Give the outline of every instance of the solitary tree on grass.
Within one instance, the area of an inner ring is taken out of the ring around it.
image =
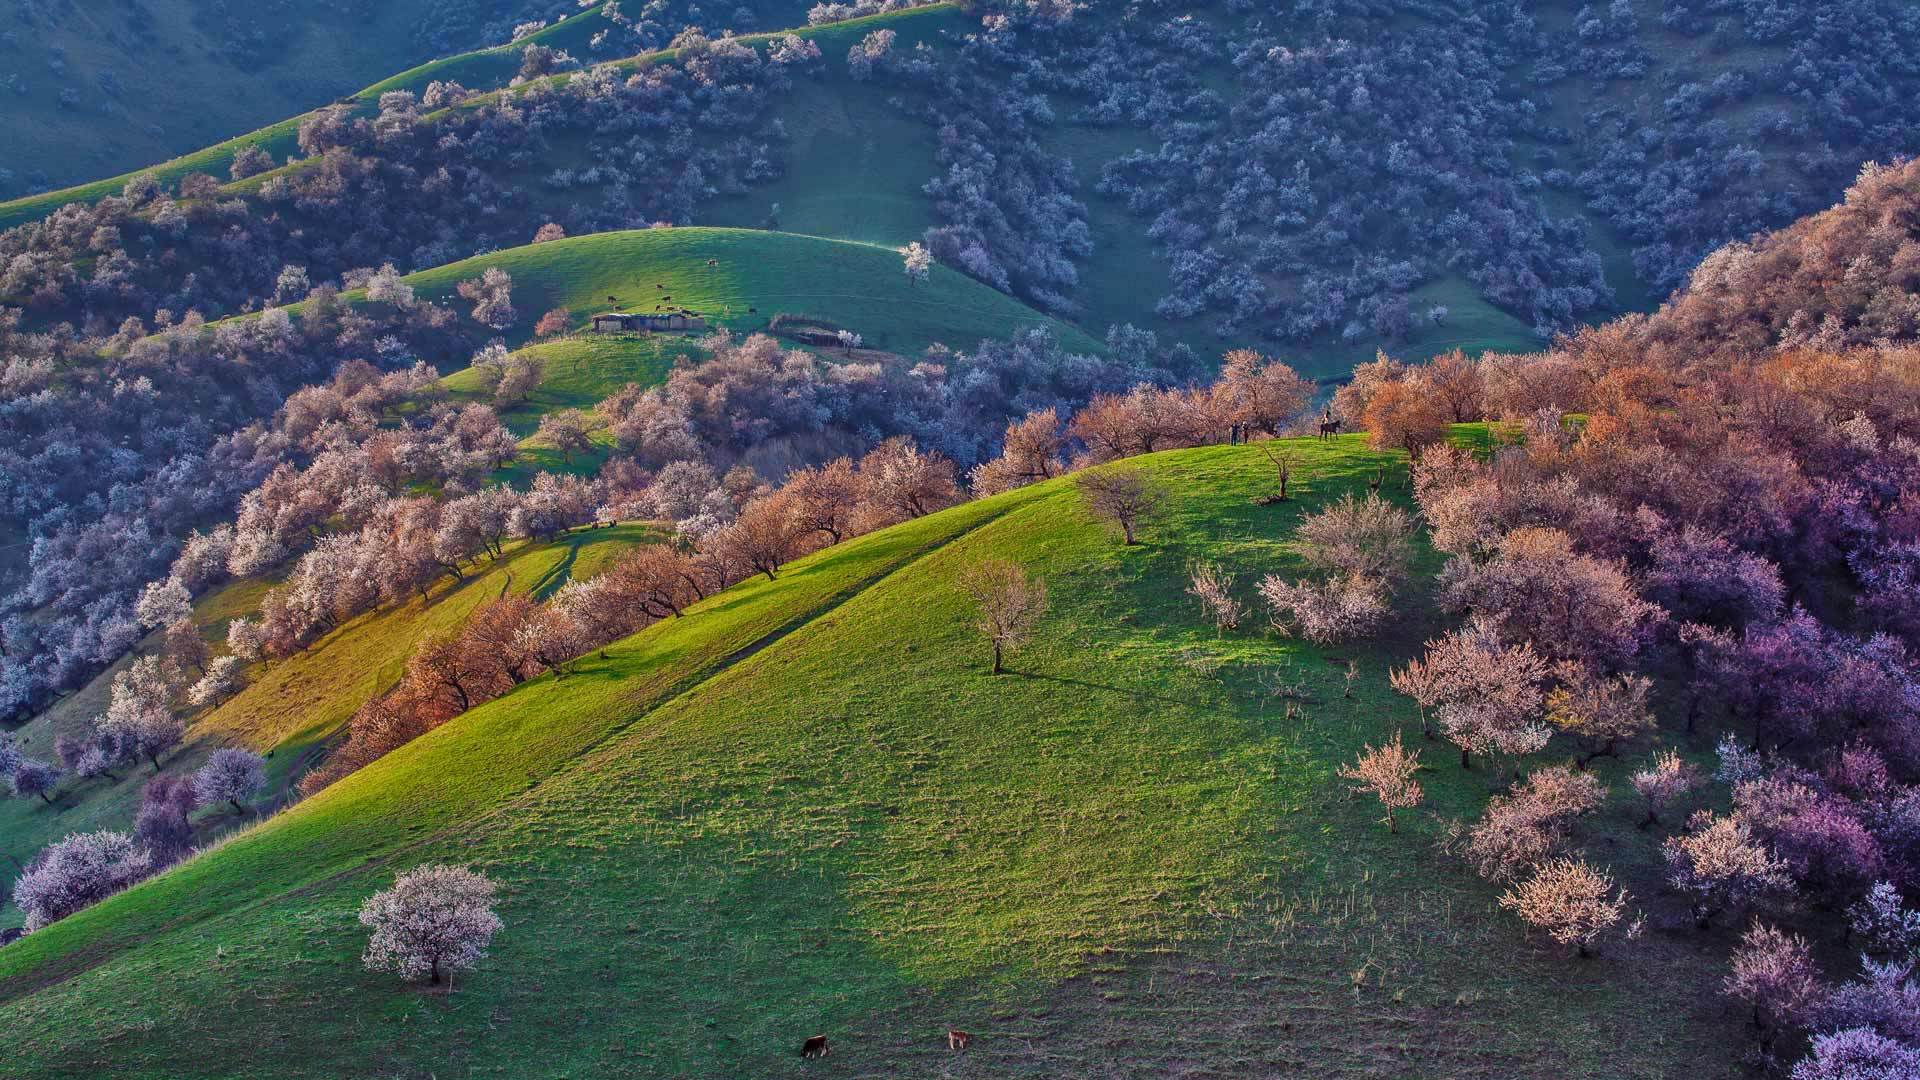
[[[29,758],[22,758],[14,768],[11,775],[11,785],[14,796],[24,798],[39,797],[46,803],[53,804],[52,793],[57,787],[61,773],[59,768],[53,764]]]
[[[976,626],[992,647],[992,675],[1003,674],[1003,655],[1017,650],[1029,640],[1035,626],[1048,605],[1044,582],[1027,574],[1021,567],[1007,560],[989,559],[972,566],[961,576],[960,587],[975,605],[978,617]]]
[[[216,750],[196,774],[194,780],[195,793],[202,804],[211,804],[223,801],[229,802],[237,814],[246,812],[241,800],[255,798],[265,786],[264,759],[260,755],[244,749],[231,747]]]
[[[1391,832],[1397,832],[1396,810],[1413,808],[1423,800],[1423,789],[1414,777],[1419,767],[1419,752],[1406,750],[1397,732],[1391,743],[1384,743],[1378,748],[1368,745],[1353,765],[1340,768],[1339,774],[1342,778],[1355,781],[1354,791],[1374,794],[1386,811],[1384,820]]]
[[[905,251],[904,261],[905,274],[912,283],[923,283],[928,280],[933,259],[930,252],[919,242],[912,242]]]
[[[1539,866],[1532,877],[1509,890],[1499,901],[1502,907],[1513,911],[1532,926],[1545,930],[1556,943],[1575,946],[1580,956],[1591,956],[1596,939],[1622,921],[1628,897],[1624,889],[1616,891],[1612,877],[1576,859],[1557,859]]]
[[[541,419],[537,433],[562,455],[563,462],[571,464],[574,455],[589,452],[592,448],[591,432],[594,422],[592,415],[580,409],[567,409],[548,414]]]
[[[492,937],[504,925],[492,909],[495,886],[487,877],[464,868],[442,865],[423,865],[398,876],[393,887],[369,898],[360,910],[359,920],[373,932],[362,961],[370,971],[391,970],[410,980],[424,978],[436,985],[446,976],[450,989],[453,972],[472,968],[484,955]]]
[[[103,831],[70,835],[42,850],[15,881],[12,895],[15,904],[25,913],[27,931],[34,931],[136,883],[150,873],[151,861],[126,832]]]
[[[1646,829],[1658,823],[1659,815],[1675,802],[1702,782],[1700,771],[1672,750],[1665,750],[1657,754],[1652,764],[1630,776],[1630,784],[1646,801],[1647,813],[1639,828]]]
[[[1074,481],[1088,509],[1095,517],[1119,530],[1126,545],[1136,545],[1139,529],[1159,515],[1166,502],[1165,490],[1144,471],[1127,465],[1111,465],[1080,473]]]
[[[1819,1002],[1823,994],[1807,940],[1756,921],[1747,931],[1732,956],[1732,971],[1723,984],[1725,993],[1750,1005],[1754,1026],[1759,1030],[1762,1047],[1770,1046],[1781,1028],[1799,1026]]]

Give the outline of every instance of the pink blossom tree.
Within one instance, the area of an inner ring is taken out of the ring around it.
[[[504,926],[493,910],[495,884],[484,876],[463,868],[444,865],[424,865],[398,875],[393,887],[370,896],[359,912],[359,920],[373,932],[362,961],[370,971],[391,970],[408,979],[426,978],[433,985],[452,978],[453,972],[472,969],[484,956],[494,934]]]

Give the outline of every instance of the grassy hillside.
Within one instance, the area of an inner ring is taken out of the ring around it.
[[[298,116],[374,79],[383,80],[351,97],[369,111],[382,90],[423,88],[430,79],[455,79],[475,88],[503,85],[517,67],[519,46],[485,49],[423,64],[431,55],[419,30],[435,6],[426,0],[330,7],[272,5],[230,17],[188,0],[148,0],[122,15],[73,9],[41,23],[14,27],[21,39],[10,51],[0,45],[0,70],[41,51],[65,60],[56,70],[22,64],[14,70],[28,88],[24,95],[8,94],[11,102],[0,127],[11,150],[2,165],[21,174],[42,173],[54,183],[67,184],[163,162],[158,171],[169,180],[194,170],[225,177],[233,155],[242,145],[259,145],[281,157],[293,151]],[[62,203],[118,190],[126,175],[0,204],[0,228],[43,213]],[[595,8],[539,33],[537,40],[584,55],[589,36],[608,25]],[[64,89],[78,96],[73,106],[60,102]],[[495,4],[502,14],[512,14],[514,4]],[[208,25],[232,18],[225,30]],[[271,126],[229,139],[269,121]]]
[[[421,298],[460,305],[456,285],[496,266],[513,276],[513,301],[521,316],[508,341],[524,341],[541,313],[559,306],[571,310],[575,328],[585,327],[592,314],[612,310],[652,311],[657,304],[690,308],[706,315],[710,324],[745,333],[766,329],[772,317],[782,312],[817,316],[861,332],[866,347],[912,356],[937,341],[962,350],[1031,326],[1049,325],[1068,347],[1088,351],[1101,348],[1091,337],[951,269],[936,266],[928,283],[914,284],[904,274],[901,252],[881,247],[778,232],[708,228],[673,228],[595,234],[491,253],[407,276]],[[624,368],[597,385],[576,378],[568,394],[599,394],[629,380]]]
[[[314,111],[284,109],[266,112],[262,117],[288,117],[175,157],[154,155],[134,160],[156,162],[90,182],[0,202],[0,230],[43,217],[67,202],[96,200],[119,192],[133,176],[150,171],[169,185],[192,171],[207,173],[226,181],[235,155],[246,146],[260,147],[281,162],[298,156],[298,124]],[[357,117],[377,114],[380,94],[398,90],[421,92],[433,81],[456,81],[474,90],[499,91],[516,73],[524,47],[534,43],[565,50],[578,57],[589,57],[588,40],[609,25],[597,6],[546,28],[518,42],[421,63],[388,76],[338,100],[350,104]],[[948,7],[912,10],[820,27],[798,27],[796,32],[844,53],[848,36],[856,37],[881,24],[898,27],[904,45],[957,25],[958,15]],[[662,50],[615,62],[628,67],[673,58],[674,50]],[[762,3],[797,22],[804,20],[804,10],[786,11],[786,4]],[[748,35],[744,40],[759,42],[764,35]],[[555,166],[546,162],[541,173]]]
[[[186,745],[164,761],[166,773],[188,774],[220,746],[239,745],[269,754],[270,790],[279,795],[313,759],[319,745],[340,729],[360,706],[398,681],[409,656],[421,641],[457,629],[475,607],[511,588],[545,596],[572,578],[591,576],[612,557],[650,537],[646,526],[623,525],[613,529],[580,531],[550,543],[516,546],[463,583],[442,585],[426,603],[417,599],[357,616],[294,657],[250,666],[247,688],[220,705],[190,718]],[[67,779],[53,807],[36,800],[0,800],[0,856],[19,861],[69,832],[127,827],[153,769],[145,764],[116,770],[119,781]],[[106,708],[113,675],[132,662],[131,655],[16,732],[27,753],[49,759],[59,734],[79,735]],[[233,618],[253,614],[270,583],[252,578],[219,589],[197,602],[194,617],[218,652],[224,649],[226,625]],[[16,869],[0,863],[0,889],[9,888]],[[19,914],[8,906],[0,923]]]
[[[791,139],[785,175],[744,194],[718,198],[701,210],[701,224],[775,230],[902,248],[935,222],[922,185],[936,172],[934,130],[899,107],[896,90],[853,81],[839,59],[850,43],[878,26],[894,29],[902,52],[922,42],[941,49],[944,35],[968,32],[975,21],[953,7],[939,5],[802,30],[833,59],[819,76],[798,81],[777,112]],[[1152,308],[1168,287],[1165,263],[1141,225],[1115,200],[1092,192],[1091,183],[1105,163],[1144,144],[1139,137],[1059,123],[1047,134],[1048,143],[1071,160],[1083,183],[1097,254],[1082,267],[1084,312],[1076,321],[1097,333],[1116,323],[1131,322],[1211,356],[1234,344],[1213,334],[1200,319],[1176,323],[1157,317]],[[1536,344],[1525,325],[1486,303],[1463,281],[1438,281],[1414,297],[1424,305],[1444,303],[1455,313],[1446,326],[1421,326],[1410,341],[1395,346],[1395,354],[1422,357],[1454,347],[1524,349]],[[421,88],[434,79],[454,78],[472,86],[500,86],[512,73],[518,50],[501,48],[425,64],[355,94],[356,110],[370,115],[381,91]],[[167,163],[156,171],[166,180],[201,170],[224,178],[233,156],[243,145],[260,145],[282,160],[293,154],[299,116]],[[128,176],[0,204],[0,228],[42,216],[67,200],[94,199],[119,190]],[[1338,377],[1382,343],[1369,339],[1303,349],[1288,359],[1314,377]],[[582,41],[606,21],[592,10],[542,32],[536,40],[581,52]],[[534,202],[563,197],[532,181],[567,162],[568,146],[560,144],[522,179]],[[673,57],[668,50],[617,62],[630,67]],[[259,186],[265,175],[235,186],[244,190]]]
[[[1144,458],[1177,492],[1168,521],[1127,549],[1090,521],[1065,481],[1020,490],[856,540],[729,591],[583,662],[575,675],[533,681],[170,874],[0,950],[0,1009],[17,1075],[726,1076],[833,1075],[1716,1076],[1740,1021],[1694,991],[1708,976],[1693,939],[1648,938],[1587,963],[1568,960],[1489,912],[1493,891],[1433,850],[1440,823],[1425,816],[1390,836],[1332,774],[1361,745],[1414,722],[1383,677],[1434,625],[1418,601],[1388,640],[1332,653],[1255,631],[1216,637],[1181,592],[1190,559],[1218,559],[1248,581],[1298,564],[1282,537],[1299,516],[1360,485],[1384,459],[1351,438],[1298,444],[1310,475],[1293,503],[1259,508],[1271,471],[1258,449],[1216,447]],[[357,904],[401,869],[437,859],[472,864],[502,883],[503,931],[490,958],[451,995],[426,994],[361,970]],[[1052,603],[1035,645],[991,678],[953,577],[984,556],[1014,557],[1047,580]],[[1475,811],[1499,777],[1452,768],[1448,753],[1428,750],[1430,808],[1451,817]],[[833,1057],[802,1063],[796,1045],[819,1031],[833,1036]],[[948,1027],[976,1033],[965,1057],[946,1052]],[[1637,867],[1651,852],[1608,853]]]

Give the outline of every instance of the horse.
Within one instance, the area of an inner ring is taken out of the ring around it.
[[[799,1054],[804,1058],[825,1058],[829,1052],[828,1040],[825,1034],[808,1037],[804,1042]]]
[[[1318,426],[1318,437],[1322,439],[1328,439],[1339,433],[1344,421],[1338,419],[1323,420]]]

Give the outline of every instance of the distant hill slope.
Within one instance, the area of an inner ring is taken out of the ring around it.
[[[221,154],[191,154],[194,148],[218,142],[230,161],[229,137],[324,104],[375,79],[382,81],[353,97],[370,103],[380,90],[423,88],[428,78],[455,79],[477,88],[503,84],[514,72],[520,48],[533,41],[593,60],[590,37],[608,27],[596,1],[588,9],[555,0],[491,0],[455,5],[439,0],[352,1],[321,6],[275,2],[246,6],[183,0],[139,0],[108,9],[22,0],[0,43],[0,91],[8,105],[0,117],[1,196],[14,196],[30,183],[70,185],[190,154],[188,167],[225,173]],[[808,5],[800,0],[740,0],[722,12],[704,13],[686,0],[657,0],[639,15],[662,40],[690,20],[712,31],[803,22]],[[505,40],[511,26],[544,18],[559,24],[510,46],[480,47]],[[292,126],[277,123],[272,130],[291,148]],[[82,196],[70,189],[51,193],[61,201]]]
[[[912,356],[938,341],[960,350],[1034,326],[1049,326],[1067,347],[1085,351],[1101,349],[1099,342],[1071,325],[1049,317],[950,268],[936,266],[926,284],[907,279],[901,252],[878,246],[781,232],[717,228],[668,228],[592,234],[486,254],[406,276],[421,297],[459,306],[456,285],[496,266],[513,276],[513,302],[521,317],[509,341],[523,341],[542,312],[562,306],[572,313],[574,327],[584,328],[593,313],[687,308],[739,334],[763,330],[777,313],[812,315],[860,333],[866,347]]]
[[[144,0],[115,6],[21,3],[6,27],[9,32],[0,50],[0,88],[8,103],[0,123],[0,165],[14,173],[0,190],[11,195],[36,176],[62,184],[130,169],[325,102],[371,80],[431,58],[435,51],[428,26],[443,16],[436,0],[400,0],[384,3],[217,5],[187,0]],[[532,0],[484,0],[467,13],[468,20],[506,21],[554,6]]]
[[[657,50],[615,60],[588,51],[592,38],[610,25],[596,6],[510,44],[495,46],[421,63],[387,76],[339,100],[351,106],[354,117],[376,115],[380,94],[403,90],[420,94],[434,81],[455,81],[471,89],[490,93],[504,91],[519,67],[524,49],[536,45],[563,50],[592,64],[609,63],[630,66],[674,57],[674,50]],[[120,191],[129,179],[149,171],[168,184],[197,171],[226,182],[235,155],[245,147],[257,147],[281,162],[300,156],[297,138],[300,123],[321,107],[315,107],[186,153],[100,179],[0,202],[0,230],[43,217],[70,201],[92,202]],[[905,35],[962,25],[951,5],[938,5],[840,24],[795,27],[801,36],[833,42],[879,25],[896,25]],[[762,5],[785,15],[787,5],[777,0],[762,0]],[[804,11],[793,11],[793,22],[804,21]],[[754,5],[740,5],[739,11],[751,12]],[[545,163],[543,172],[562,163]],[[924,161],[931,168],[930,147]],[[759,35],[748,35],[746,40],[759,41]],[[896,147],[888,160],[898,160]],[[844,77],[836,83],[851,85]]]
[[[631,524],[612,529],[579,531],[546,544],[512,544],[505,555],[458,583],[442,582],[425,603],[416,598],[350,619],[303,651],[285,659],[249,665],[246,688],[216,707],[190,715],[184,747],[163,759],[166,774],[188,774],[220,746],[238,745],[274,756],[268,763],[272,792],[282,793],[313,760],[311,752],[340,730],[356,709],[397,682],[409,657],[423,640],[456,630],[476,607],[512,588],[544,597],[571,579],[590,577],[615,556],[654,537],[646,526]],[[119,780],[66,778],[54,807],[32,800],[0,800],[0,894],[10,890],[16,863],[70,832],[128,827],[153,769],[144,763],[115,770]],[[79,736],[106,707],[112,677],[134,659],[129,656],[15,732],[28,754],[50,759],[58,735]],[[224,652],[226,626],[234,618],[254,615],[268,582],[250,578],[216,590],[195,605],[195,619],[217,653]],[[0,925],[11,925],[18,911],[0,906]]]
[[[313,75],[296,89],[264,72],[258,92],[234,92],[248,77],[208,56],[200,57],[206,68],[167,63],[146,74],[139,107],[156,115],[193,116],[197,138],[177,134],[119,133],[111,153],[85,134],[91,124],[69,111],[42,115],[32,108],[10,114],[0,125],[0,137],[25,151],[3,164],[14,169],[33,161],[57,180],[73,181],[108,172],[107,177],[0,203],[0,229],[40,217],[70,201],[90,201],[118,192],[131,177],[150,171],[169,183],[191,172],[204,172],[226,181],[236,152],[252,145],[282,160],[298,151],[296,139],[299,123],[314,109],[344,95],[364,114],[376,110],[379,94],[394,90],[422,91],[433,80],[453,80],[481,90],[504,85],[514,74],[525,46],[536,44],[585,53],[590,37],[608,25],[597,7],[557,23],[521,41],[421,63],[421,47],[408,43],[410,23],[432,4],[429,0],[403,0],[351,20],[342,18],[333,25],[307,27],[307,34],[328,39],[315,51],[279,47]],[[124,63],[128,53],[201,51],[207,46],[176,44],[168,48],[115,49],[101,64]],[[234,131],[234,136],[210,142],[203,136]],[[369,79],[379,80],[355,92],[353,87]],[[172,6],[189,7],[178,0],[159,0]],[[100,162],[84,162],[89,149]],[[249,132],[249,125],[273,122]]]
[[[1216,636],[1180,589],[1192,559],[1218,559],[1241,578],[1298,567],[1282,537],[1298,516],[1362,485],[1387,458],[1349,438],[1295,443],[1309,478],[1292,503],[1259,508],[1272,468],[1256,447],[1216,447],[1141,458],[1175,490],[1168,520],[1127,549],[1089,520],[1066,480],[1018,490],[851,541],[734,588],[582,662],[574,675],[541,678],[456,720],[217,850],[0,951],[0,1021],[10,1033],[9,1070],[20,1077],[125,1076],[845,1076],[920,1075],[1719,1076],[1741,1020],[1696,992],[1714,974],[1690,941],[1657,934],[1582,963],[1535,945],[1491,910],[1493,890],[1432,850],[1440,824],[1422,817],[1391,836],[1332,772],[1361,745],[1413,724],[1412,708],[1385,687],[1387,666],[1410,654],[1437,618],[1417,603],[1385,642],[1332,652],[1254,632]],[[357,905],[398,871],[429,860],[467,863],[500,881],[503,930],[490,957],[451,995],[426,994],[361,970]],[[983,557],[1012,557],[1046,579],[1052,604],[1036,642],[1001,679],[989,676],[954,575]],[[1457,817],[1485,802],[1488,778],[1429,750],[1431,807]],[[801,1038],[826,1032],[834,1055],[818,1063],[794,1055]],[[1635,814],[1614,762],[1598,766],[1618,792],[1607,815]],[[1659,861],[1650,841],[1614,861],[1647,869]],[[945,1049],[949,1027],[976,1034],[965,1057]]]

